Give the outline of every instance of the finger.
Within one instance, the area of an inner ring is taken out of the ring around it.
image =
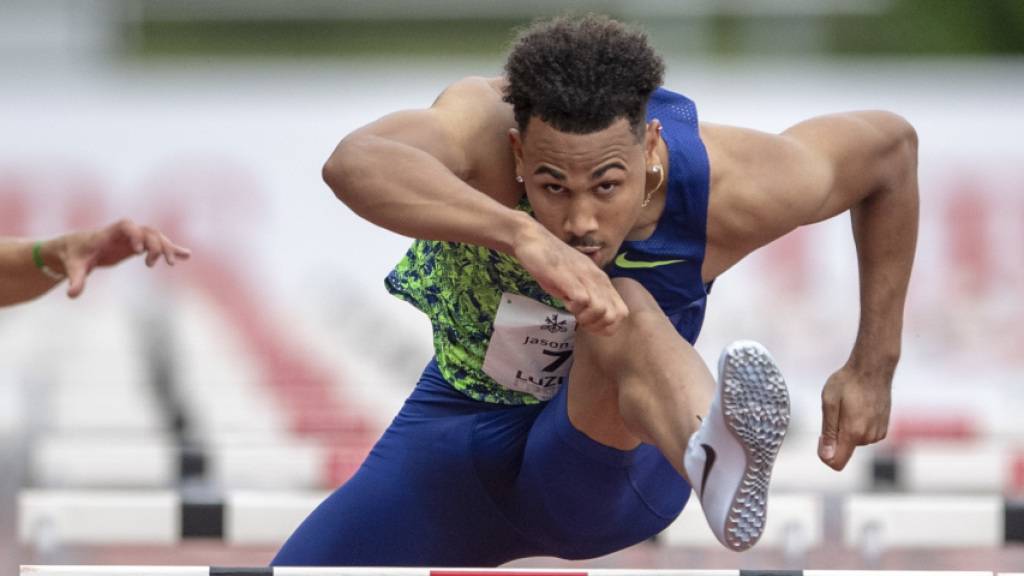
[[[601,320],[594,320],[587,322],[577,323],[581,328],[591,333],[600,335],[609,336],[614,334],[615,330],[613,326]]]
[[[65,266],[69,281],[69,285],[67,293],[68,297],[72,298],[76,298],[84,291],[85,283],[88,272],[85,265],[78,261],[73,260],[66,263]]]
[[[887,435],[887,426],[884,424],[877,424],[872,430],[868,437],[868,439],[865,445],[877,443],[885,439]]]
[[[186,260],[190,258],[191,254],[192,254],[190,249],[175,245],[172,242],[172,248],[174,252],[175,257],[179,260]]]
[[[144,248],[144,239],[145,235],[142,229],[129,219],[121,219],[116,226],[119,232],[128,238],[134,252],[138,254],[142,252]]]
[[[825,463],[830,465],[836,454],[836,446],[839,434],[840,401],[832,396],[827,387],[822,396],[822,427],[818,449],[819,458]]]
[[[628,311],[622,298],[609,279],[603,272],[599,271],[593,275],[585,276],[582,281],[589,295],[589,314],[584,323],[590,326],[592,330],[602,332],[614,332],[614,330]]]
[[[618,328],[629,316],[630,312],[628,307],[617,290],[615,291],[613,296],[614,300],[613,303],[614,313],[612,319],[613,328]]]
[[[577,323],[579,323],[579,316],[585,313],[590,305],[590,295],[580,286],[569,289],[563,298],[567,310],[568,310],[577,317]]]
[[[168,266],[174,266],[175,262],[175,253],[174,248],[170,241],[163,234],[159,234],[164,259]]]
[[[591,331],[596,331],[604,327],[605,310],[599,305],[588,304],[586,307],[574,313],[578,325]]]
[[[148,230],[145,236],[145,244],[147,255],[145,262],[148,267],[152,267],[161,256],[163,253],[161,244],[158,235],[154,232]]]
[[[604,335],[611,335],[618,331],[629,311],[622,302],[620,307],[619,303],[613,301],[605,308],[604,313],[599,320],[595,321],[595,330]]]
[[[844,468],[852,456],[858,442],[841,431],[839,438],[836,444],[835,453],[833,457],[828,463],[832,468],[838,471]]]
[[[187,260],[191,255],[191,251],[187,248],[176,244],[165,235],[161,234],[161,237],[165,250],[170,250],[174,260]]]
[[[618,299],[618,294],[609,284],[607,291],[603,293],[599,290],[588,290],[587,305],[576,314],[577,324],[594,333],[605,333],[609,334],[614,332],[613,328],[618,319],[618,315],[613,298]]]
[[[543,289],[557,299],[562,301],[567,309],[586,295],[582,285],[575,277],[562,274],[557,274],[545,278],[540,282]]]
[[[845,418],[840,413],[839,434],[836,440],[836,452],[826,463],[835,469],[839,470],[843,469],[850,460],[854,450],[861,444],[864,438],[864,432],[863,427],[859,427],[853,422],[849,421],[849,418]]]

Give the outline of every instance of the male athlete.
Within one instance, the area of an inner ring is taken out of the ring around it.
[[[542,22],[524,33],[512,49],[503,78],[467,78],[448,87],[428,110],[398,111],[345,137],[324,167],[324,177],[339,199],[361,216],[387,229],[419,239],[387,279],[387,289],[424,311],[432,321],[436,353],[405,405],[357,473],[313,512],[277,554],[276,565],[383,565],[492,566],[524,556],[597,557],[641,541],[668,526],[694,491],[717,538],[731,550],[745,550],[761,536],[771,468],[788,423],[789,401],[784,381],[766,350],[746,341],[727,346],[720,359],[718,385],[692,346],[701,326],[708,289],[716,278],[747,254],[796,228],[850,210],[860,266],[862,318],[850,358],[825,384],[820,458],[841,470],[857,446],[879,441],[886,434],[892,376],[899,356],[903,306],[917,237],[916,134],[904,119],[885,112],[846,113],[807,120],[778,135],[699,122],[693,102],[662,87],[663,64],[641,33],[599,16]]]
[[[98,229],[70,232],[48,240],[35,242],[18,239],[0,239],[0,307],[28,301],[48,292],[64,280],[68,278],[68,297],[77,298],[84,290],[87,277],[95,268],[114,266],[131,257],[145,253],[147,266],[153,267],[162,257],[172,267],[177,260],[187,260],[191,251],[175,244],[158,230],[125,219]]]

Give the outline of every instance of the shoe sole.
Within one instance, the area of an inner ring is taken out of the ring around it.
[[[786,384],[775,362],[764,347],[754,342],[738,342],[729,346],[723,354],[719,367],[722,389],[723,415],[728,428],[743,448],[747,459],[743,477],[729,506],[724,535],[728,547],[736,551],[746,550],[757,542],[764,530],[768,492],[772,468],[790,422],[790,403]]]

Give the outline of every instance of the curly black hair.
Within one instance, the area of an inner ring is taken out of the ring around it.
[[[647,101],[651,93],[663,83],[664,62],[649,44],[645,33],[605,16],[587,15],[580,17],[566,16],[536,23],[522,33],[515,42],[505,65],[507,79],[504,100],[513,105],[516,122],[524,134],[530,118],[536,116],[560,131],[581,134],[603,130],[622,117],[627,119],[638,139],[643,136]]]

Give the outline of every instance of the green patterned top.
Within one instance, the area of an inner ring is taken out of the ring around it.
[[[521,405],[541,402],[530,394],[503,388],[482,370],[502,292],[522,295],[563,310],[562,303],[545,292],[522,266],[511,256],[480,246],[449,242],[416,240],[407,253],[384,281],[389,292],[409,302],[427,315],[431,320],[436,358],[441,374],[454,388],[474,399],[490,403]]]

